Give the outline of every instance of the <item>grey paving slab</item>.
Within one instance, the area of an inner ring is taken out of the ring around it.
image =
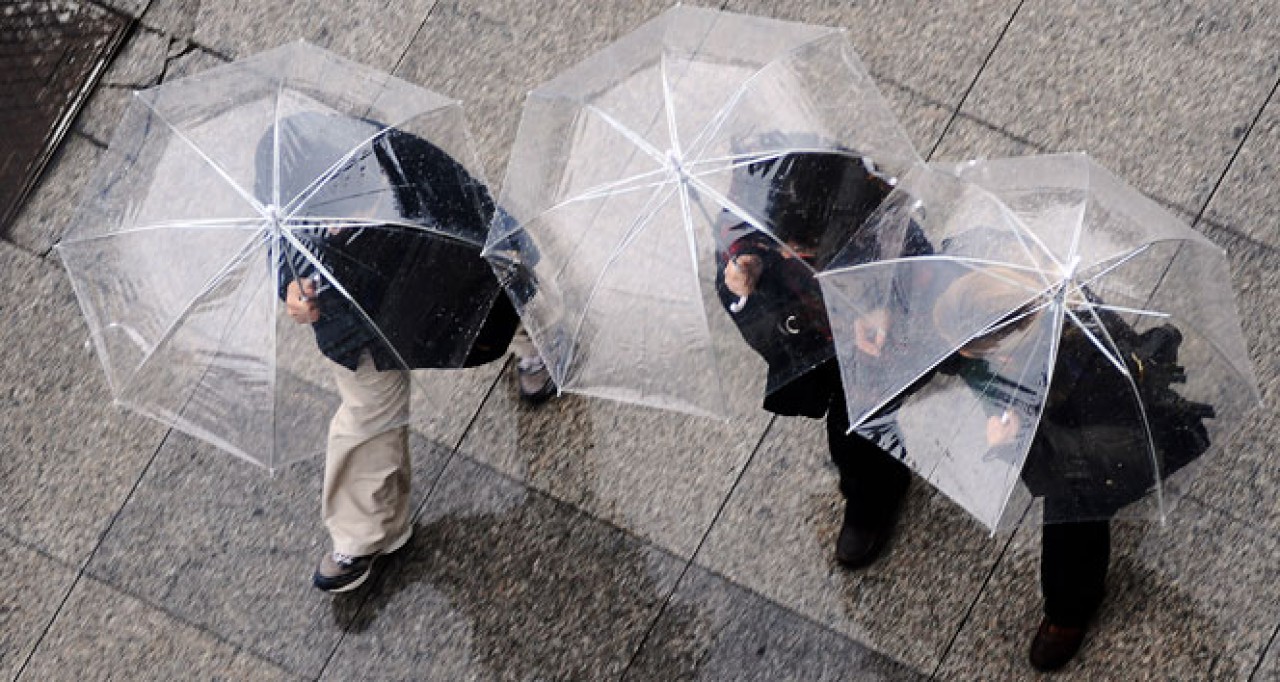
[[[850,572],[836,565],[833,554],[843,509],[834,468],[829,463],[824,426],[820,421],[795,418],[776,422],[716,522],[694,562],[842,634],[920,670],[933,670],[997,557],[1001,544],[992,540],[958,508],[914,480],[893,540],[882,559],[864,571]]]
[[[416,523],[414,544],[384,564],[382,574],[371,587],[371,594],[324,674],[324,679],[505,680],[596,680],[617,679],[675,583],[684,563],[675,557],[467,459],[453,459]],[[680,622],[672,626],[692,637],[700,621],[690,609],[674,618]]]
[[[1228,226],[1251,238],[1271,247],[1280,249],[1280,198],[1267,189],[1280,183],[1280,165],[1276,161],[1280,156],[1280,98],[1273,96],[1211,200],[1205,216],[1209,221]]]
[[[1079,655],[1054,679],[1244,680],[1252,673],[1275,629],[1280,608],[1280,566],[1276,565],[1277,539],[1189,501],[1182,504],[1164,527],[1141,524],[1113,524],[1113,547],[1107,598]],[[1009,554],[999,567],[944,662],[939,679],[1018,679],[1033,675],[1026,658],[1031,637],[1042,615],[1038,584],[1039,528],[1028,526],[1019,531]]]
[[[294,40],[303,39],[378,69],[390,71],[395,65],[436,0],[413,0],[405,2],[391,2],[387,0],[358,0],[340,3],[317,0],[153,0],[143,20],[145,24],[178,38],[189,39],[216,52],[233,58],[247,56]]]
[[[1100,0],[1072,3],[1030,0],[1021,6],[1015,19],[961,110],[1055,151],[1086,151],[1140,189],[1194,213],[1204,204],[1247,127],[1274,86],[1280,55],[1274,48],[1280,36],[1280,6],[1274,1],[1226,4],[1204,0],[1185,2],[1172,7],[1158,0],[1118,3]]]
[[[126,104],[134,91],[159,84],[163,74],[171,40],[165,35],[150,30],[135,30],[112,61],[97,87],[79,114],[74,124],[75,130],[103,143],[109,142]]]
[[[510,146],[514,140],[525,93],[666,9],[671,3],[660,0],[593,2],[589,0],[554,0],[538,3],[536,11],[520,0],[460,0],[437,3],[395,74],[464,102],[470,128],[489,179],[496,187],[501,183]]]
[[[724,9],[794,21],[846,28],[860,58],[873,75],[923,156],[942,133],[943,125],[978,72],[1018,3],[1014,0],[946,0],[942,2],[878,0],[855,3],[820,0],[815,2],[789,3],[766,0],[729,0]]]
[[[728,422],[567,394],[535,409],[519,403],[512,375],[508,373],[482,408],[471,433],[460,450],[540,490],[639,535],[680,556],[690,557],[767,425],[769,416],[757,408]]]
[[[141,18],[142,25],[153,30],[182,39],[188,39],[194,34],[200,14],[200,9],[205,0],[153,0]]]
[[[40,258],[0,241],[0,324],[0,344],[9,359],[0,365],[0,450],[0,512],[8,534],[69,564],[78,565],[86,559],[162,439],[164,428],[113,406],[102,371],[87,344],[88,335],[64,272],[55,262]]]
[[[330,548],[319,514],[322,463],[316,459],[298,463],[270,478],[260,469],[174,431],[103,542],[87,570],[93,577],[157,605],[183,619],[303,676],[315,677],[340,636],[344,624],[331,616],[330,599],[310,586],[310,574],[322,553]],[[426,490],[443,465],[447,454],[414,437],[414,505],[425,497]]]
[[[66,230],[78,205],[81,193],[103,153],[102,145],[82,135],[73,132],[65,138],[10,227],[6,238],[13,243],[37,254],[46,254]]]
[[[66,594],[75,581],[76,571],[29,547],[19,544],[7,535],[0,535],[0,565],[8,566],[5,589],[0,594],[0,676],[13,680],[35,647],[46,626],[53,618]]]
[[[695,567],[688,572],[624,678],[629,681],[723,680],[772,682],[788,680],[811,682],[854,680],[871,682],[925,680],[928,676],[918,672],[703,569]],[[690,633],[684,620],[691,611],[701,616],[697,627]]]
[[[86,578],[79,581],[19,680],[75,679],[80,680],[170,680],[179,679],[284,681],[300,679],[275,666],[145,603],[92,579]]]

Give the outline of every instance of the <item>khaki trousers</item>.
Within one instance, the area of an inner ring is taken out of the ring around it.
[[[361,556],[379,552],[400,538],[408,530],[411,469],[408,441],[409,393],[409,374],[403,370],[377,371],[369,352],[361,353],[355,373],[334,362],[334,376],[342,403],[330,422],[322,499],[322,517],[331,537],[334,551],[355,556]]]

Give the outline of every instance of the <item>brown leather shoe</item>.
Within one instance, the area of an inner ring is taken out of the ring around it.
[[[1080,649],[1086,631],[1085,627],[1066,627],[1053,624],[1047,618],[1043,619],[1031,644],[1029,652],[1029,659],[1032,666],[1039,671],[1046,672],[1058,670],[1068,663]]]
[[[836,543],[835,558],[845,568],[857,570],[868,566],[879,558],[886,546],[896,524],[898,514],[896,509],[875,514],[873,518],[858,518],[847,507],[843,524]]]

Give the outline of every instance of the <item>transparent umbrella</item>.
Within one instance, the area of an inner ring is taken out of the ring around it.
[[[910,467],[994,531],[1014,524],[1032,497],[1042,497],[1045,522],[1164,515],[1232,434],[1240,419],[1260,398],[1236,313],[1224,251],[1081,153],[917,167],[907,174],[865,227],[819,277],[832,322],[852,423],[863,434],[900,447]],[[907,255],[921,239],[931,245],[927,255]]]
[[[494,207],[477,172],[459,103],[300,41],[139,93],[130,101],[106,154],[58,251],[73,284],[113,395],[117,402],[270,469],[322,450],[328,420],[338,401],[329,376],[334,363],[350,365],[365,350],[385,370],[463,366],[500,287],[480,252]],[[319,311],[312,324],[298,324],[285,314],[284,295],[293,281]]]
[[[842,206],[842,200],[862,201],[869,187],[910,166],[918,157],[841,30],[688,7],[676,6],[529,93],[499,202],[510,215],[495,223],[485,253],[510,276],[509,291],[559,386],[565,390],[697,414],[726,415],[731,390],[722,379],[742,367],[742,341],[733,326],[750,315],[747,300],[722,301],[720,277],[732,244],[754,234],[760,248],[790,259],[809,281],[820,315],[822,307],[812,275],[816,255],[788,242],[779,222],[808,210],[816,219],[812,243],[824,243],[827,229],[845,234],[856,226],[859,206]],[[832,356],[829,338],[800,351],[793,343],[783,368],[770,368],[770,389]]]

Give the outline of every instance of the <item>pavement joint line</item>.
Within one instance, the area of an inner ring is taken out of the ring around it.
[[[439,5],[439,0],[435,0],[425,11],[421,22],[408,41],[405,46],[393,67],[387,71],[393,75],[397,74],[405,59],[414,46],[436,7]]]
[[[1033,149],[1038,153],[1053,153],[1053,149],[1047,144],[1023,136],[997,124],[975,115],[961,111],[956,114],[956,118],[971,122],[1014,142]],[[1196,220],[1194,226],[1208,228],[1248,241],[1250,247],[1272,252],[1280,251],[1280,247],[1270,245],[1246,234],[1235,227],[1202,216]],[[913,87],[873,72],[871,75],[878,80],[896,89],[921,99],[925,104],[941,108],[949,108],[946,104],[935,97]],[[1146,197],[1174,213],[1192,214],[1196,210],[1159,195],[1143,192]]]
[[[1014,530],[1010,532],[1003,545],[996,560],[991,566],[983,580],[982,584],[974,595],[955,630],[945,646],[933,670],[929,676],[929,680],[937,680],[947,659],[959,638],[964,631],[991,581],[1002,565],[1016,536],[1017,531],[1026,523],[1032,505],[1028,504],[1024,509]]]
[[[460,460],[495,477],[523,488],[526,492],[566,509],[575,516],[600,525],[654,551],[686,563],[664,600],[663,604],[624,670],[623,677],[641,650],[651,631],[663,614],[689,569],[695,567],[697,551],[701,548],[701,542],[687,560],[675,551],[639,534],[635,531],[604,518],[532,485],[484,461],[475,459],[464,452],[455,452],[448,461]],[[867,644],[783,603],[704,565],[697,564],[696,568],[707,573],[777,609],[791,614],[801,620],[869,651],[873,651],[917,672],[923,672],[891,655],[874,649]],[[424,498],[414,515],[415,522],[427,506],[428,498]],[[773,417],[760,438],[757,448],[770,431],[777,417]],[[739,475],[739,481],[754,457],[754,449]],[[737,484],[736,480],[721,506],[722,511]],[[364,608],[373,593],[368,591],[359,608]],[[505,373],[500,373],[491,390],[499,384]],[[704,542],[714,524],[714,518],[703,538]]]
[[[32,552],[47,560],[56,564],[60,567],[72,571],[76,570],[77,566],[63,559],[52,554],[44,548],[30,542],[10,532],[6,529],[0,527],[0,536],[12,542],[16,545]]]
[[[1280,85],[1280,79],[1278,77],[1244,132],[1230,158],[1227,162],[1217,180],[1197,213],[1193,226],[1198,223],[1207,211],[1221,186],[1230,172],[1242,150],[1273,99]]]
[[[120,506],[115,510],[106,526],[100,533],[91,551],[77,569],[72,583],[64,594],[53,614],[45,624],[32,649],[20,666],[14,678],[15,680],[20,679],[69,600],[87,571],[90,564],[123,511],[130,501],[174,430],[169,429],[161,440],[146,463],[142,468]]]
[[[1263,663],[1266,661],[1268,654],[1280,635],[1280,622],[1273,631],[1270,638],[1263,648],[1257,662],[1254,667],[1248,679],[1251,682],[1259,677]]]
[[[777,421],[777,415],[771,415],[768,423],[745,461],[698,542],[649,625],[619,676],[620,681],[625,680],[640,654],[658,625],[693,564],[706,541],[750,466]]]
[[[1001,44],[1005,36],[1014,22],[1025,1],[1019,0],[1018,4],[1012,11],[1008,19],[996,37],[990,49],[979,66],[973,78],[961,96],[946,124],[926,156],[926,160],[931,160],[933,156],[949,132],[953,124],[984,71]]]
[[[234,650],[234,654],[243,654],[264,662],[296,678],[303,679],[307,678],[285,664],[272,658],[268,655],[253,648],[233,641],[223,634],[201,623],[194,621],[146,595],[119,584],[109,577],[90,568],[86,568],[84,576],[98,583],[110,591],[132,599],[149,608],[164,615],[178,623],[188,627]]]

